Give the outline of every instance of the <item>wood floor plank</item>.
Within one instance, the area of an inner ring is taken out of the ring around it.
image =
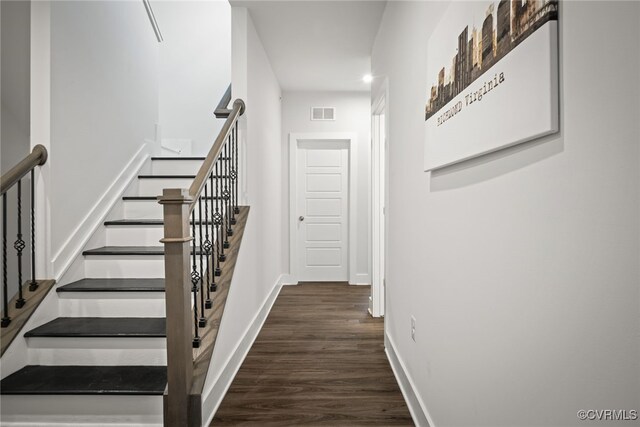
[[[316,282],[284,287],[277,299],[263,327],[216,414],[211,425],[310,426],[365,426],[373,425],[396,426],[412,426],[413,422],[384,352],[382,319],[371,318],[367,312],[370,289],[365,286],[350,286],[345,283],[320,283]]]

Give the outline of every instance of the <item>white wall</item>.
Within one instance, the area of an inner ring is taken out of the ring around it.
[[[160,105],[159,110],[162,139],[188,139],[193,141],[193,154],[202,156],[207,154],[224,121],[214,117],[213,112],[231,81],[231,7],[227,1],[209,0],[207,1],[164,1],[152,2],[156,18],[164,39],[160,46],[160,73],[159,77],[160,91]]]
[[[282,162],[283,222],[283,231],[282,240],[287,271],[290,271],[289,262],[289,137],[291,133],[336,132],[352,132],[357,134],[358,154],[356,161],[357,174],[356,179],[358,189],[356,207],[357,228],[356,233],[356,272],[359,283],[370,283],[370,164],[371,144],[370,139],[371,123],[370,92],[284,92],[282,104],[282,139],[283,155]],[[310,121],[310,108],[319,106],[336,107],[336,121]]]
[[[73,231],[105,192],[146,139],[153,139],[158,116],[158,44],[148,19],[142,2],[117,2],[105,1],[89,2],[61,1],[51,3],[51,141],[49,163],[50,172],[51,234],[51,250],[54,258]]]
[[[29,77],[30,60],[29,56],[30,32],[30,2],[2,2],[0,6],[2,19],[1,32],[1,59],[2,63],[1,74],[1,125],[1,142],[0,152],[2,173],[7,171],[30,152],[29,127],[29,96],[30,92]]]
[[[1,18],[1,39],[0,60],[2,65],[0,73],[1,110],[0,121],[0,174],[4,174],[30,153],[30,83],[29,79],[30,59],[30,2],[6,2],[0,2]],[[17,189],[15,185],[7,194],[7,225],[8,245],[7,258],[8,294],[10,298],[18,291],[17,271],[17,256],[12,246],[17,236]],[[23,280],[30,278],[30,258],[31,244],[29,236],[30,224],[29,216],[30,206],[30,176],[22,178],[22,217],[23,239],[26,244],[23,254]],[[4,291],[0,289],[0,300]]]
[[[640,258],[640,128],[640,52],[638,48],[640,7],[637,2],[561,2],[561,133],[430,174],[423,171],[424,107],[427,97],[426,42],[446,4],[431,2],[388,2],[373,52],[373,75],[389,78],[388,112],[390,177],[386,331],[404,364],[422,402],[437,426],[557,426],[584,425],[575,414],[580,409],[637,409],[640,398],[639,306]],[[417,317],[416,343],[410,339],[410,315]]]
[[[246,9],[234,7],[232,11],[234,25],[233,42],[233,99],[242,98],[246,104],[246,111],[241,124],[241,135],[244,150],[241,168],[245,187],[244,202],[250,206],[248,221],[239,254],[238,261],[207,378],[205,394],[210,392],[225,369],[233,371],[234,367],[228,367],[229,358],[239,357],[236,351],[248,331],[256,332],[260,325],[254,321],[269,296],[277,285],[284,270],[284,255],[281,241],[282,229],[282,214],[281,170],[282,166],[280,88],[264,49]],[[222,396],[219,394],[212,399],[210,395],[205,398],[205,415],[213,409],[207,406],[213,401],[217,403]]]

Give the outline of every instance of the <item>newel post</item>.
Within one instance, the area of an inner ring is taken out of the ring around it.
[[[164,189],[163,195],[158,197],[159,203],[163,205],[164,229],[164,237],[160,242],[164,244],[165,292],[167,349],[167,390],[164,397],[164,425],[174,427],[189,426],[189,398],[193,374],[192,333],[192,312],[190,300],[190,274],[189,261],[191,244],[189,207],[192,200],[187,189]]]

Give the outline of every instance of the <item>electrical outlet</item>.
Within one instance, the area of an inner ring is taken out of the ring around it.
[[[416,341],[415,333],[416,331],[416,320],[414,316],[411,316],[411,337],[414,342]]]

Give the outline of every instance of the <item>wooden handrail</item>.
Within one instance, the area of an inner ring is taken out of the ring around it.
[[[211,173],[223,146],[239,116],[243,114],[245,110],[245,105],[242,99],[236,99],[233,104],[233,107],[214,143],[197,174],[189,189],[189,195],[192,200],[189,212],[191,212],[196,202],[206,183],[207,179]]]
[[[47,149],[42,145],[38,144],[33,148],[32,152],[0,178],[0,195],[4,194],[23,177],[36,167],[46,163],[48,156]]]

